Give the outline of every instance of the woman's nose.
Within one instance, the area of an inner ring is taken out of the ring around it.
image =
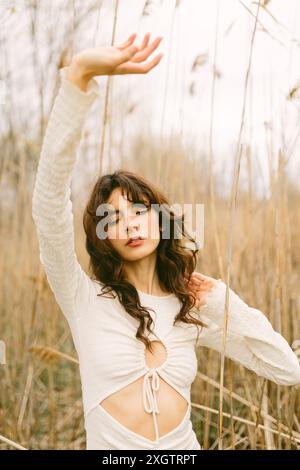
[[[140,225],[136,214],[133,214],[129,213],[127,217],[126,223],[126,227],[127,231],[133,228],[138,229]]]
[[[134,229],[138,229],[139,228],[139,224],[137,220],[135,218],[131,218],[133,219],[127,221],[127,231],[128,231],[134,228]]]

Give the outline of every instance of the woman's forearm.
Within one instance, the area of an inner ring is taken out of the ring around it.
[[[300,364],[295,354],[284,337],[278,332],[274,330],[270,322],[262,311],[249,305],[230,288],[229,293],[229,310],[227,327],[228,337],[226,343],[227,356],[243,364],[257,373],[279,384],[288,385],[300,384]],[[202,306],[199,310],[205,323],[206,317],[214,323],[215,327],[205,332],[199,343],[221,351],[223,338],[226,284],[219,278],[215,286],[206,298],[206,305]]]

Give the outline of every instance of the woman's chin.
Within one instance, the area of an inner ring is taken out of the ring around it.
[[[140,247],[137,247],[133,250],[131,250],[130,253],[128,249],[124,257],[123,255],[124,259],[130,260],[134,260],[141,259],[150,255],[151,253],[151,251],[147,250],[144,248]]]
[[[123,258],[130,261],[141,259],[145,257],[149,256],[157,249],[157,245],[148,247],[145,243],[138,246],[130,247],[125,246],[125,253],[123,250]]]

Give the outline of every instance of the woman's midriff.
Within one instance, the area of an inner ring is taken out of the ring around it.
[[[120,390],[105,398],[99,405],[103,408],[115,419],[121,424],[130,430],[150,440],[155,440],[155,432],[152,413],[145,412],[143,401],[143,387],[144,375]],[[159,412],[157,415],[158,432],[160,437],[170,432],[180,424],[186,415],[189,404],[185,398],[159,375],[159,388],[156,392],[157,401]],[[166,355],[162,343],[158,341],[153,341],[154,352],[153,356],[148,350],[145,355],[146,362],[149,367],[157,367],[165,361]]]

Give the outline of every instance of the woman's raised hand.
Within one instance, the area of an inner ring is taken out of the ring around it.
[[[67,68],[67,78],[75,82],[85,91],[89,80],[94,76],[105,75],[140,74],[148,73],[151,70],[158,64],[163,56],[162,52],[150,60],[145,62],[152,53],[156,50],[163,37],[158,37],[149,45],[150,33],[145,34],[142,44],[138,47],[133,44],[137,34],[134,33],[123,43],[118,46],[97,47],[86,49],[74,55],[69,66]]]

